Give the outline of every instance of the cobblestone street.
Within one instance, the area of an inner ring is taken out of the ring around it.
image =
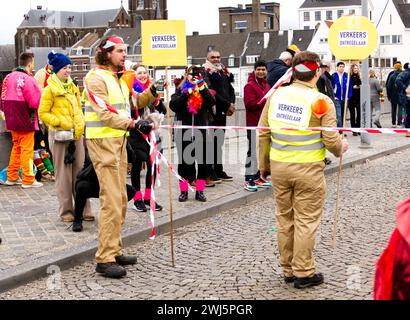
[[[318,270],[324,273],[325,284],[309,290],[297,290],[282,281],[278,260],[273,198],[269,198],[230,210],[216,216],[177,230],[175,234],[176,267],[171,266],[169,235],[160,236],[154,241],[147,240],[124,249],[127,254],[136,254],[139,260],[136,266],[127,268],[127,277],[120,280],[106,279],[94,273],[95,262],[89,262],[60,273],[55,273],[58,268],[50,268],[50,276],[1,294],[0,299],[310,299],[372,300],[374,269],[375,263],[387,243],[395,224],[395,207],[398,202],[408,197],[410,186],[409,178],[403,169],[410,167],[410,151],[403,151],[344,171],[341,194],[341,208],[336,251],[332,246],[332,231],[336,194],[336,175],[327,176],[328,195],[325,213],[319,233],[316,253]]]

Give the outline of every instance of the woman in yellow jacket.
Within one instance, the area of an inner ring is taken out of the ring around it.
[[[56,53],[51,57],[50,62],[55,73],[48,80],[48,86],[44,89],[41,100],[39,110],[39,118],[48,126],[49,132],[49,142],[51,151],[53,155],[56,183],[56,191],[59,204],[58,212],[62,221],[71,223],[74,219],[74,205],[73,201],[74,195],[76,177],[78,173],[82,168],[84,163],[85,153],[83,141],[83,137],[85,122],[81,107],[79,90],[74,84],[71,78],[71,62],[68,57],[60,53]],[[65,131],[69,134],[72,129],[74,141],[62,141],[57,137]],[[87,203],[84,213],[84,220],[94,220],[89,203]]]

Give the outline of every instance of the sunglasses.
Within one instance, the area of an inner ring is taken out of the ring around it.
[[[219,59],[222,57],[218,56],[212,56],[209,58],[214,59]]]

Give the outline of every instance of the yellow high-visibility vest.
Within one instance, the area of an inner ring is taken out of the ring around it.
[[[287,87],[281,87],[276,91],[271,100],[268,113],[269,119],[269,126],[272,128],[308,128],[312,114],[312,106],[322,95],[314,89],[304,88],[297,88],[292,85]],[[321,132],[305,131],[300,130],[294,131],[271,130],[271,143],[270,159],[277,162],[296,163],[311,163],[323,161],[325,159],[326,151]]]
[[[94,74],[97,74],[103,78],[108,89],[109,101],[106,102],[118,111],[119,115],[129,118],[130,116],[129,91],[127,84],[121,78],[119,81],[115,74],[108,70],[100,69],[93,69],[86,75],[85,81]],[[106,126],[102,123],[96,112],[92,108],[90,100],[88,98],[85,103],[85,115],[86,137],[88,139],[115,138],[121,137],[127,134],[127,132],[123,130],[114,129]]]
[[[0,112],[0,133],[5,132],[5,116],[3,112],[1,110]]]

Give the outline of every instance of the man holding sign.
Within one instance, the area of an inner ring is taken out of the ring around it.
[[[348,143],[335,132],[291,131],[274,130],[260,132],[259,141],[259,166],[262,178],[266,179],[271,173],[275,196],[280,261],[284,274],[286,283],[293,283],[296,288],[300,289],[322,284],[324,280],[322,274],[316,272],[315,262],[313,254],[317,230],[322,215],[326,193],[326,184],[324,174],[326,149],[338,157],[348,150]],[[334,104],[330,98],[318,92],[315,87],[320,75],[319,65],[320,59],[317,54],[309,52],[301,52],[293,60],[293,70],[295,82],[287,87],[280,87],[268,101],[264,109],[259,123],[260,127],[281,128],[336,127],[336,113]]]

